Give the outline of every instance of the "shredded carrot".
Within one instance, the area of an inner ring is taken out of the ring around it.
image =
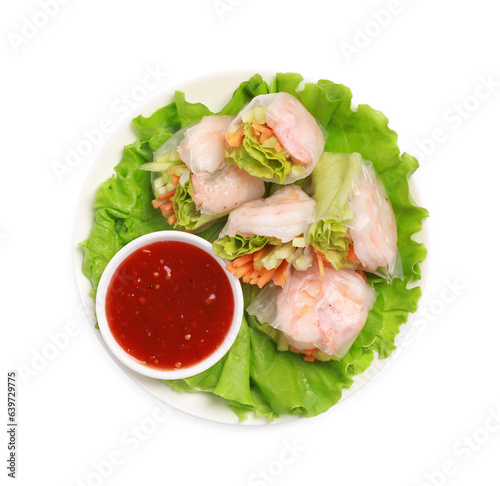
[[[325,254],[320,251],[316,250],[315,251],[316,255],[321,259],[324,265],[329,265],[330,263],[326,257]]]
[[[162,194],[155,199],[154,199],[150,202],[152,203],[154,208],[157,209],[161,206],[174,198],[175,190],[174,188],[172,191],[169,191]]]
[[[248,274],[253,268],[253,263],[251,262],[247,262],[247,263],[235,269],[237,278],[240,278]]]
[[[291,351],[298,354],[304,354],[304,361],[311,362],[315,361],[315,356],[314,358],[313,354],[316,350],[317,349],[300,350],[290,345],[289,350]]]
[[[272,279],[276,285],[284,286],[289,277],[289,265],[284,259],[277,268],[267,269],[263,266],[260,268],[256,268],[255,265],[262,257],[270,246],[266,245],[265,247],[252,254],[243,255],[228,263],[225,268],[231,273],[240,278],[246,283],[257,285],[261,288]]]
[[[166,217],[173,212],[173,208],[170,209],[176,190],[177,189],[172,190],[162,194],[156,199],[152,200],[152,204],[155,209],[161,208],[162,215]],[[179,182],[180,178],[176,175],[174,171],[170,170],[169,169],[168,174],[174,174],[172,178],[171,177],[171,182],[176,186]]]
[[[227,271],[234,274],[236,270],[234,267],[233,263],[231,260],[225,267]]]
[[[279,141],[277,141],[274,146],[274,148],[277,152],[281,152],[283,148]]]
[[[262,133],[259,139],[259,143],[261,144],[273,136],[273,132],[270,128],[269,130]]]
[[[268,247],[269,246],[265,246],[265,247],[252,254],[253,256],[253,260],[256,261],[260,260],[266,251]]]
[[[226,133],[225,137],[227,144],[231,147],[237,147],[241,144],[244,137],[243,128],[244,127],[240,127],[239,129],[232,133]]]
[[[177,173],[173,170],[169,170],[168,169],[167,174],[171,175],[175,175]]]
[[[324,278],[325,274],[324,270],[325,266],[331,266],[330,262],[323,253],[315,248],[313,248],[314,251],[316,255],[316,264],[318,265],[320,273],[320,276]]]
[[[284,259],[282,263],[281,263],[273,277],[272,276],[273,281],[276,285],[283,286],[288,279],[289,275],[288,267],[288,263]]]
[[[365,281],[366,282],[368,281],[367,277],[364,271],[362,270],[356,270],[356,274],[357,272]]]
[[[173,211],[173,204],[171,201],[170,203],[162,204],[164,205],[160,206],[162,215],[165,217],[169,216]]]
[[[272,269],[264,272],[260,278],[258,278],[257,285],[261,288],[268,282],[269,282],[276,271],[276,269]]]
[[[260,124],[252,123],[252,127],[254,131],[257,135],[260,135],[259,139],[259,143],[261,144],[273,136],[273,130],[267,126],[265,125]]]
[[[172,197],[175,193],[175,189],[172,190],[167,192],[161,195],[156,199],[160,200],[166,200]]]
[[[159,200],[161,199],[154,199],[153,201],[152,199],[152,204],[155,209],[156,209],[163,205],[166,202]]]
[[[177,218],[175,214],[173,215],[171,215],[167,220],[168,224],[173,225],[177,220]]]
[[[279,267],[278,269],[274,275],[273,275],[272,279],[275,285],[277,285],[283,287],[284,285],[283,272]]]
[[[160,207],[162,215],[162,216],[166,218],[170,217],[172,214],[172,210],[170,210],[164,206],[162,206]]]
[[[358,260],[358,258],[354,251],[354,247],[352,243],[351,243],[348,248],[348,252],[347,259],[353,262],[359,261]]]
[[[258,134],[262,133],[267,127],[267,126],[262,124],[252,123],[251,126],[255,133]]]
[[[234,267],[234,268],[238,268],[251,261],[253,261],[253,254],[247,254],[240,257],[239,257],[232,262]]]
[[[293,346],[289,346],[289,350],[295,353],[300,354],[304,354],[305,356],[305,358],[303,359],[310,358],[311,358],[313,354],[316,350],[315,348],[304,350],[300,350]],[[313,360],[315,359],[313,358],[312,358]]]
[[[260,270],[254,268],[252,272],[249,275],[250,279],[252,280],[259,277],[260,273]]]
[[[252,263],[249,264],[252,265],[252,270],[247,273],[243,276],[243,281],[246,283],[255,284],[258,277],[260,273],[259,270],[254,269]]]
[[[323,277],[325,276],[323,260],[319,255],[320,254],[316,253],[318,266],[319,266],[320,276]]]

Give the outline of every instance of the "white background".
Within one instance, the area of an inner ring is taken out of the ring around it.
[[[2,386],[6,387],[6,371],[32,369],[32,374],[18,379],[18,446],[17,485],[71,485],[196,484],[213,477],[221,485],[336,483],[346,486],[366,484],[386,486],[500,484],[499,287],[497,275],[500,81],[498,15],[491,0],[468,2],[418,0],[336,1],[164,1],[48,1],[44,15],[41,1],[3,2],[0,13],[2,74],[1,78],[0,273]],[[421,166],[415,175],[425,207],[429,209],[430,256],[427,282],[419,313],[401,351],[365,388],[319,417],[270,426],[245,427],[215,424],[177,411],[163,412],[156,400],[125,375],[96,340],[93,329],[82,313],[72,265],[72,232],[77,202],[87,174],[110,133],[62,177],[55,169],[92,129],[108,118],[114,128],[129,119],[133,110],[123,108],[122,97],[140,85],[149,68],[162,72],[159,84],[147,93],[149,99],[174,85],[203,74],[240,68],[299,72],[311,79],[327,78],[351,87],[355,101],[382,110],[399,136],[400,149],[414,154],[419,149]],[[35,369],[36,357],[50,349],[51,337],[67,331],[73,329],[64,345]],[[7,429],[0,440],[2,485],[7,475]],[[5,390],[0,422],[7,421]]]

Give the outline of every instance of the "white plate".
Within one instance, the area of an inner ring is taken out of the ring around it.
[[[131,119],[140,114],[147,117],[160,108],[173,101],[173,95],[176,90],[184,91],[189,102],[202,102],[213,112],[219,111],[228,102],[240,83],[248,79],[257,72],[244,70],[218,73],[197,78],[174,87],[152,99],[131,116],[130,120],[121,125],[99,153],[85,181],[77,208],[73,233],[74,263],[78,290],[88,317],[96,336],[106,351],[112,355],[105,344],[100,333],[95,327],[96,322],[94,301],[89,295],[91,288],[90,282],[82,273],[83,254],[77,244],[87,239],[94,222],[94,199],[98,186],[114,174],[113,168],[121,161],[124,146],[134,142],[137,138],[132,128]],[[249,415],[249,419],[241,423],[222,398],[208,393],[178,393],[162,381],[143,376],[130,370],[113,357],[117,365],[136,382],[161,401],[172,407],[197,417],[225,424],[252,425],[268,424],[267,420]],[[387,364],[387,360],[375,360],[366,372],[355,377],[354,382],[350,389],[345,390],[341,400],[345,400],[372,379]],[[402,325],[395,344],[400,345],[410,329],[412,315],[407,323]],[[271,423],[276,424],[298,419],[298,416],[285,415]],[[259,72],[266,81],[270,82],[274,79],[275,73],[261,70]],[[414,182],[411,186],[413,199],[419,203],[420,199]],[[426,240],[422,231],[418,241]],[[423,279],[418,285],[423,286]],[[426,274],[424,267],[421,273]]]

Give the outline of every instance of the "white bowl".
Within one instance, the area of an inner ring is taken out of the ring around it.
[[[148,377],[167,380],[186,378],[201,373],[218,362],[227,353],[234,342],[241,326],[244,308],[242,290],[239,280],[225,269],[226,262],[213,254],[212,245],[207,241],[195,235],[178,231],[158,231],[137,238],[118,251],[106,267],[98,285],[96,297],[96,311],[97,321],[104,340],[112,353],[125,365],[134,371]],[[234,309],[232,322],[229,330],[223,342],[214,352],[202,361],[192,366],[173,370],[160,370],[149,367],[129,354],[118,344],[110,330],[105,309],[106,298],[109,284],[118,267],[126,258],[137,250],[145,246],[160,241],[172,241],[188,243],[201,249],[214,258],[224,271],[230,283],[234,300]]]

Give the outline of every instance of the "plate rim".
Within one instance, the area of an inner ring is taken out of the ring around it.
[[[172,101],[175,91],[179,90],[186,93],[186,99],[191,98],[190,92],[199,90],[199,84],[209,84],[215,81],[233,85],[231,89],[215,96],[226,96],[226,101],[218,108],[217,112],[230,100],[232,95],[241,83],[258,73],[267,82],[272,81],[278,72],[267,69],[235,69],[231,70],[215,71],[169,84],[159,93],[146,100],[121,122],[92,158],[90,166],[81,187],[74,216],[72,234],[74,280],[87,319],[106,354],[137,384],[157,399],[176,410],[198,418],[222,424],[251,426],[280,424],[302,419],[298,415],[284,414],[270,422],[266,418],[256,416],[251,411],[245,421],[240,421],[222,397],[203,391],[193,393],[187,392],[180,393],[160,380],[143,376],[129,369],[114,356],[105,343],[96,325],[94,302],[89,293],[92,288],[90,282],[82,271],[83,253],[78,244],[87,238],[94,222],[95,212],[94,208],[95,194],[99,185],[115,174],[114,168],[122,158],[110,160],[105,165],[99,163],[109,151],[122,153],[124,145],[134,142],[137,138],[132,129],[131,120],[141,114],[146,117]],[[336,405],[353,395],[371,381],[384,369],[394,356],[394,352],[387,358],[382,360],[375,356],[368,369],[353,377],[353,384],[348,388],[342,389],[342,396]],[[424,262],[420,263],[421,278],[413,283],[420,287],[423,295],[428,273],[429,247],[429,230],[426,217],[422,221],[422,230],[412,237],[426,246],[428,254]],[[400,347],[411,329],[415,313],[410,313],[406,323],[401,324],[395,342],[396,349]],[[412,200],[417,206],[422,206],[421,195],[413,173],[408,179]],[[78,218],[85,213],[92,216],[84,237],[81,237],[82,229]],[[189,102],[201,102],[214,111],[214,100],[198,99]],[[377,370],[373,376],[363,382],[362,378],[377,362]],[[111,170],[95,184],[96,174],[108,170],[110,165]],[[305,77],[305,82],[318,82]],[[122,143],[125,137],[131,138],[128,142]]]

